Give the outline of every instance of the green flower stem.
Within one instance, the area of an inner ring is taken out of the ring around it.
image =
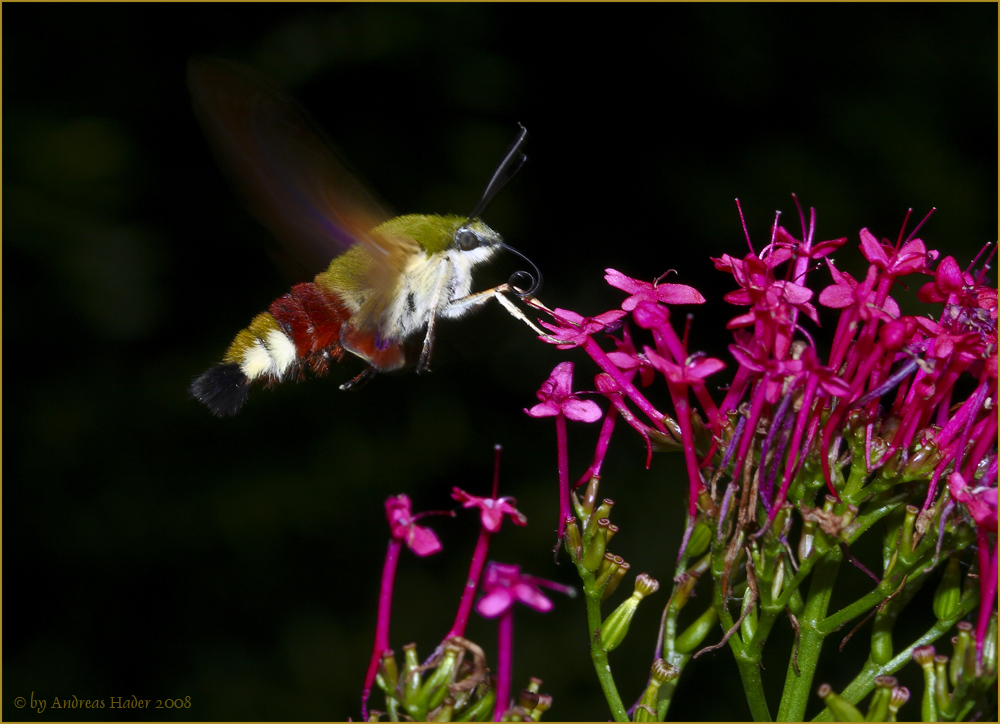
[[[825,618],[835,582],[843,557],[839,547],[832,546],[814,568],[809,590],[803,613],[799,619],[800,635],[797,656],[790,657],[783,693],[778,711],[777,721],[803,721],[807,703],[812,692],[814,675],[825,636],[820,627]]]
[[[954,616],[937,622],[922,636],[884,665],[878,665],[869,658],[861,672],[854,679],[839,695],[853,704],[858,703],[873,690],[875,678],[882,675],[891,675],[899,671],[902,667],[911,662],[914,649],[932,643],[943,636],[960,620],[979,604],[979,592],[973,587],[969,587],[964,594]],[[812,721],[833,721],[833,715],[828,707],[815,717]]]
[[[741,647],[741,653],[735,656],[748,704],[754,721],[763,722],[769,722],[773,721],[766,702],[761,675],[760,656],[758,647]],[[730,639],[730,643],[737,637],[736,633]]]
[[[732,631],[728,641],[738,667],[745,695],[754,721],[772,721],[764,693],[760,664],[760,647],[749,645],[749,639],[745,642],[740,631],[733,631],[735,624],[726,604],[726,598],[722,589],[721,569],[713,565],[713,604],[725,631]],[[725,546],[717,544],[713,547],[718,551],[714,556],[713,564],[725,557]],[[748,588],[744,593],[744,597],[752,595]]]
[[[617,690],[608,660],[607,652],[601,644],[601,633],[602,619],[600,609],[603,592],[595,587],[595,577],[593,573],[585,569],[580,562],[574,558],[585,592],[588,626],[591,643],[591,656],[598,679],[615,721],[629,722],[628,714]]]

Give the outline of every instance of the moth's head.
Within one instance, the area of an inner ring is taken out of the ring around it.
[[[503,244],[501,236],[491,228],[479,219],[467,219],[455,230],[450,247],[458,252],[472,263],[477,264],[489,260]]]

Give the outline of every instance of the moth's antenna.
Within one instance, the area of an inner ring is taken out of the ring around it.
[[[470,220],[479,217],[491,200],[508,181],[513,177],[526,161],[528,157],[520,150],[526,140],[528,133],[524,126],[519,123],[520,132],[510,146],[469,216]]]

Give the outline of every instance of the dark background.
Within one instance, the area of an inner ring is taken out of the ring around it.
[[[791,192],[818,211],[818,239],[848,236],[853,249],[862,226],[895,240],[907,209],[939,209],[920,236],[964,261],[997,235],[997,5],[839,5],[4,5],[4,338],[5,342],[3,709],[4,719],[341,719],[358,716],[360,689],[373,637],[379,575],[387,536],[381,504],[386,496],[406,491],[420,510],[446,508],[453,484],[484,495],[490,484],[494,443],[504,444],[502,492],[516,497],[532,524],[496,536],[491,556],[543,577],[574,583],[572,567],[551,559],[557,509],[552,421],[527,419],[522,412],[556,361],[576,359],[578,387],[589,388],[593,365],[540,344],[498,308],[441,327],[432,376],[384,376],[356,394],[336,389],[357,367],[315,381],[256,393],[240,417],[219,421],[185,395],[190,378],[217,360],[233,335],[288,286],[267,258],[267,235],[240,206],[215,165],[195,121],[184,84],[185,62],[195,52],[232,58],[258,67],[292,90],[396,212],[466,213],[520,122],[530,129],[529,163],[484,216],[543,269],[545,302],[591,315],[613,307],[622,296],[601,282],[605,266],[650,280],[669,268],[710,295],[732,288],[707,257],[746,251],[734,200],[739,196],[757,250],[765,244],[775,208],[799,231]],[[602,493],[618,501],[612,518],[622,529],[611,548],[665,584],[640,610],[629,638],[611,657],[624,700],[635,701],[645,681],[675,556],[686,485],[680,461],[660,456],[644,474],[642,447],[623,431],[609,461]],[[514,686],[538,675],[555,701],[549,720],[607,718],[590,663],[583,602],[555,596],[554,613],[517,612]],[[447,553],[425,561],[404,553],[396,590],[392,643],[415,641],[426,656],[450,625],[477,530],[473,516],[435,520]],[[681,719],[745,719],[748,715],[728,649],[703,656],[685,672],[672,716]],[[167,711],[16,710],[12,700],[33,693],[36,698],[191,697],[191,709]],[[691,346],[723,354],[723,321],[736,312],[715,299],[696,313]],[[868,648],[863,632],[819,676],[839,688],[848,682]],[[574,476],[589,462],[596,429],[570,423]],[[765,681],[783,679],[788,647],[779,636],[765,658]],[[474,620],[468,634],[495,657],[495,623]],[[476,279],[483,287],[506,279],[518,262],[503,258]]]

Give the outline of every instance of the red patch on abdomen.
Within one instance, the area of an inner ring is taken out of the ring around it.
[[[350,312],[337,296],[311,282],[296,284],[290,292],[272,302],[268,310],[294,344],[298,357],[320,375],[326,371],[326,363],[329,358],[336,360],[342,357],[344,351],[340,343],[341,329],[350,316]]]

